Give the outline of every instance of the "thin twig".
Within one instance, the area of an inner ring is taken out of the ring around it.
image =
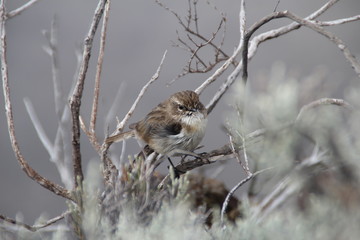
[[[65,217],[67,215],[71,213],[71,211],[69,210],[60,215],[51,219],[50,219],[44,223],[31,226],[27,224],[23,223],[13,219],[11,219],[3,215],[0,215],[0,219],[6,222],[16,226],[23,227],[30,231],[34,232],[53,224],[59,221]]]
[[[148,82],[144,85],[133,104],[126,115],[125,116],[122,121],[118,124],[117,129],[118,132],[121,132],[128,121],[132,115],[139,102],[145,93],[150,84],[151,84],[156,80],[158,79],[160,72],[166,56],[167,50],[166,50],[163,55],[159,66],[156,72]]]
[[[264,33],[260,34],[252,39],[249,47],[248,54],[248,60],[252,59],[256,52],[260,44],[268,40],[276,38],[292,31],[301,27],[301,24],[294,22],[288,25],[272,30],[268,31]],[[218,102],[225,93],[233,83],[236,79],[235,77],[241,72],[243,65],[241,61],[235,69],[229,76],[225,82],[221,85],[219,89],[214,96],[207,105],[208,113],[212,111]],[[319,16],[332,7],[336,3],[340,0],[330,0],[320,8],[316,11],[311,14],[304,19],[312,20]],[[212,80],[215,81],[219,75],[216,71],[212,76],[207,79],[216,78]]]
[[[24,11],[29,8],[33,5],[39,1],[40,0],[30,0],[30,1],[18,8],[6,14],[6,18],[9,19],[16,16],[20,14]]]
[[[50,155],[51,160],[52,159],[55,159],[53,150],[54,148],[53,144],[51,142],[42,126],[38,117],[32,104],[30,100],[31,99],[25,98],[23,100],[27,111],[31,121],[42,144]]]
[[[128,121],[132,115],[139,102],[145,93],[147,89],[150,85],[151,84],[159,78],[160,72],[166,56],[167,50],[166,50],[163,55],[160,63],[157,69],[157,70],[150,80],[144,85],[128,112],[120,123],[118,123],[116,129],[111,135],[115,135],[121,132]],[[111,169],[113,165],[113,164],[108,161],[107,152],[110,146],[110,144],[106,144],[105,141],[101,147],[101,158],[104,165],[105,182],[109,183],[113,182],[111,180]],[[108,164],[110,163],[111,165]]]
[[[94,15],[89,31],[84,41],[84,47],[81,67],[75,87],[72,95],[70,99],[70,106],[72,118],[72,144],[73,148],[72,155],[73,159],[74,177],[74,184],[76,188],[80,182],[82,182],[84,177],[83,174],[81,161],[80,140],[80,124],[79,120],[81,101],[87,71],[91,54],[93,40],[105,7],[107,0],[100,0],[96,9]]]
[[[155,0],[155,1],[158,5],[162,7],[166,10],[172,13],[178,20],[180,24],[184,29],[187,32],[197,37],[203,41],[208,41],[205,39],[207,38],[202,35],[196,32],[196,30],[192,30],[188,24],[184,22],[178,14],[173,10],[168,7],[158,0]],[[219,50],[223,56],[227,58],[228,56],[227,54],[220,49]],[[214,43],[210,42],[210,45],[216,49],[218,49],[218,48]]]
[[[41,125],[39,120],[32,117],[37,115],[30,105],[30,101],[28,100],[27,106],[26,106],[34,126],[38,134],[40,139],[47,150],[50,156],[50,160],[56,164],[59,173],[62,181],[69,190],[73,187],[72,176],[70,172],[70,159],[67,155],[67,150],[65,146],[67,141],[64,139],[68,139],[65,125],[68,118],[68,109],[64,105],[64,101],[63,94],[61,86],[61,81],[59,77],[58,45],[57,36],[57,19],[55,15],[51,24],[50,31],[44,30],[43,33],[47,41],[47,45],[42,48],[50,57],[51,61],[52,77],[54,96],[55,110],[58,122],[58,127],[57,132],[54,143],[47,146],[53,145],[51,149],[45,146],[46,141],[42,136],[46,136],[45,132],[42,133],[38,130],[43,130],[35,125]]]
[[[316,100],[304,106],[300,109],[299,113],[296,118],[295,122],[298,122],[303,116],[305,112],[313,108],[324,105],[335,105],[344,107],[348,109],[353,109],[353,108],[349,103],[342,99],[328,98],[323,98]]]
[[[315,20],[317,21],[311,21],[318,25],[321,26],[332,26],[339,25],[356,21],[360,20],[360,15],[356,15],[356,16],[334,20],[328,21],[321,21]]]
[[[224,227],[224,216],[226,212],[230,199],[237,190],[246,183],[250,180],[255,177],[259,174],[263,172],[271,169],[272,168],[268,168],[256,172],[247,176],[246,178],[242,180],[231,189],[228,193],[223,203],[221,211],[221,222]]]
[[[213,75],[206,79],[195,91],[196,93],[201,94],[203,90],[217,79],[230,65],[235,60],[237,56],[241,51],[243,47],[243,37],[242,33],[243,33],[242,29],[245,25],[246,20],[245,9],[245,2],[246,1],[242,0],[240,9],[239,13],[240,31],[240,37],[238,45],[236,49],[233,53],[223,64],[223,65],[216,70]],[[209,112],[209,107],[208,109],[208,113],[212,112],[212,107]]]
[[[111,0],[108,0],[105,7],[104,16],[102,27],[100,42],[99,54],[98,58],[96,75],[95,80],[94,92],[94,96],[91,115],[90,123],[89,127],[89,131],[94,134],[95,139],[96,139],[95,134],[96,120],[98,105],[98,101],[100,89],[100,76],[101,76],[103,60],[106,40],[107,28],[109,16]]]
[[[111,1],[108,0],[105,6],[104,15],[100,40],[100,46],[98,59],[97,66],[97,70],[95,78],[94,96],[91,114],[90,121],[89,129],[86,128],[85,123],[82,117],[79,118],[80,122],[80,127],[88,137],[90,142],[95,150],[101,155],[101,146],[97,139],[95,132],[96,122],[97,116],[98,102],[100,90],[100,79],[102,68],[106,39],[107,28],[110,8]],[[106,163],[105,166],[108,166],[103,170],[104,179],[106,183],[108,178],[107,176],[111,175],[111,171],[117,175],[118,171],[110,158],[106,157],[105,159]]]
[[[250,175],[251,174],[249,166],[249,162],[247,153],[246,144],[246,139],[242,136],[241,135],[242,141],[242,145],[243,149],[242,149],[244,157],[245,165],[245,171],[247,175]]]
[[[239,44],[237,48],[234,52],[232,56],[224,63],[222,67],[221,67],[200,86],[195,90],[200,92],[199,93],[205,89],[209,85],[217,79],[229,66],[230,62],[227,62],[232,58],[234,60],[244,47],[245,28],[246,22],[245,2],[246,1],[242,0],[239,15],[239,25],[240,37]],[[230,74],[227,80],[227,84],[223,84],[213,98],[206,107],[209,115],[223,95],[232,84],[235,80],[240,72],[242,67],[242,61],[236,67],[234,71]]]
[[[246,151],[244,138],[242,138],[243,142],[242,146],[242,150],[244,153],[245,160],[245,164],[241,161],[239,152],[235,149],[235,147],[232,135],[230,133],[229,136],[229,142],[231,149],[231,150],[233,153],[238,162],[243,169],[247,176],[251,175],[251,173],[249,169],[247,155]]]
[[[280,0],[278,0],[274,9],[273,12],[276,12],[278,7],[280,3]]]
[[[51,142],[42,126],[33,106],[30,100],[26,98],[24,100],[25,107],[30,117],[32,123],[41,142],[47,151],[50,157],[50,161],[54,163],[55,164],[60,175],[62,181],[65,185],[65,186],[69,188],[72,187],[71,175],[70,172],[65,163],[62,159],[59,159],[59,154],[56,150],[57,146],[56,146]]]
[[[360,77],[360,64],[355,57],[350,51],[343,41],[341,39],[331,32],[327,31],[320,26],[312,22],[305,19],[303,19],[288,11],[284,11],[284,16],[293,20],[315,31],[324,36],[334,43],[343,53],[346,59],[351,65],[359,77]]]
[[[346,59],[351,65],[360,78],[360,65],[356,58],[352,54],[345,44],[342,40],[332,33],[327,31],[320,26],[311,21],[299,17],[289,11],[284,11],[282,12],[276,12],[269,15],[263,18],[259,21],[249,28],[244,41],[243,62],[243,79],[247,78],[247,74],[248,48],[249,41],[253,33],[260,28],[260,27],[274,19],[281,18],[288,18],[298,23],[303,26],[305,26],[313,30],[326,37],[331,41],[336,44],[338,48],[342,51]]]
[[[10,90],[8,76],[8,71],[6,51],[6,36],[5,27],[6,15],[5,2],[6,1],[2,0],[0,4],[0,50],[1,60],[0,58],[1,66],[1,76],[3,84],[4,99],[5,105],[5,109],[8,127],[9,134],[12,147],[16,157],[23,171],[32,179],[45,188],[58,195],[73,201],[74,199],[68,190],[54,183],[43,177],[32,168],[29,165],[23,156],[20,150],[17,140],[15,136],[15,129],[11,102],[10,97]]]
[[[121,99],[123,92],[125,88],[125,82],[121,82],[116,94],[108,111],[105,117],[105,124],[104,124],[106,129],[104,129],[104,132],[106,132],[110,122],[114,119],[116,115],[116,111],[118,110],[118,106],[121,101]]]
[[[255,55],[258,45],[267,40],[273,39],[292,31],[301,27],[300,23],[294,22],[292,23],[287,25],[276,29],[270,30],[255,37],[253,39],[251,42],[249,49],[249,54],[248,58],[250,59]],[[321,15],[339,1],[340,0],[330,0],[320,8],[305,18],[307,20],[312,20],[320,16]]]
[[[183,28],[185,32],[187,32],[186,36],[194,46],[191,46],[191,44],[187,44],[186,41],[181,38],[177,30],[176,32],[178,36],[178,42],[181,44],[173,44],[174,46],[185,50],[191,53],[189,60],[183,69],[183,72],[179,74],[172,80],[167,84],[170,85],[178,79],[190,73],[205,73],[210,71],[219,63],[224,61],[230,57],[220,48],[223,46],[225,33],[226,29],[226,19],[224,14],[220,13],[221,19],[217,29],[213,32],[211,37],[206,37],[202,34],[200,32],[198,25],[198,20],[197,5],[198,1],[194,0],[188,0],[188,13],[184,20],[173,10],[166,6],[158,0],[155,0],[157,4],[174,15],[178,20],[180,24]],[[199,50],[204,48],[208,46],[215,50],[214,58],[215,59],[206,64],[201,58],[198,54]],[[223,26],[223,36],[218,47],[213,41],[219,32]],[[200,40],[200,44],[195,41],[194,37]],[[214,11],[218,11],[216,7],[214,7]],[[233,64],[236,65],[237,64],[234,60]]]
[[[59,79],[59,71],[58,50],[57,31],[58,29],[56,16],[54,16],[53,21],[52,19],[50,31],[43,30],[43,34],[47,40],[48,44],[48,45],[43,47],[43,50],[49,55],[51,59],[52,77],[53,83],[54,97],[55,107],[55,111],[58,117],[59,122],[60,121],[62,112],[61,105],[62,102],[63,104],[63,99],[61,87],[61,82]]]

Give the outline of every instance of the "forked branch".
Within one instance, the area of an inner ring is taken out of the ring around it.
[[[84,47],[82,60],[80,70],[76,84],[72,95],[70,101],[70,106],[72,118],[72,145],[73,149],[72,154],[73,160],[74,182],[76,188],[83,180],[84,176],[83,176],[81,160],[80,141],[80,119],[79,121],[81,101],[84,87],[84,85],[87,71],[91,54],[93,40],[101,18],[103,14],[107,0],[100,0],[97,7],[88,33],[85,39],[84,43]]]
[[[8,76],[7,56],[6,47],[6,31],[5,27],[6,15],[5,1],[2,0],[0,4],[0,36],[1,74],[3,89],[5,104],[5,110],[11,144],[16,157],[23,171],[32,179],[45,188],[56,194],[73,201],[75,200],[69,191],[63,187],[56,184],[47,179],[42,176],[32,168],[30,166],[21,153],[15,133],[15,128],[10,95],[10,88]]]

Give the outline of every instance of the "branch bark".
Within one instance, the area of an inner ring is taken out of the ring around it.
[[[40,0],[30,0],[30,1],[18,8],[6,14],[6,18],[9,19],[16,16],[20,14],[24,11],[26,10],[39,1]]]
[[[276,38],[288,33],[301,27],[302,26],[299,22],[294,22],[285,26],[262,33],[254,37],[250,42],[248,50],[248,62],[255,55],[259,45],[264,42],[268,40]],[[243,68],[243,63],[241,60],[240,62],[232,73],[228,76],[226,81],[221,85],[219,89],[214,96],[207,105],[208,113],[212,111],[218,102],[228,89],[232,85],[236,78]],[[305,18],[305,20],[312,21],[331,8],[335,4],[340,0],[330,0],[320,8]],[[221,70],[221,72],[216,71],[213,75],[208,78],[198,89],[205,84],[209,84],[216,80],[228,67],[224,65],[217,70]],[[347,22],[356,21],[357,16],[328,22],[335,26],[335,21],[338,25]],[[254,26],[260,22],[253,24]],[[327,22],[324,22],[326,26]],[[226,69],[222,69],[224,66]],[[239,51],[237,54],[241,53]],[[237,51],[238,49],[234,50]]]
[[[72,154],[73,160],[74,180],[74,184],[76,188],[83,180],[84,176],[83,176],[81,160],[80,141],[80,121],[79,121],[81,101],[85,80],[91,54],[93,40],[101,18],[102,17],[107,0],[100,0],[97,7],[88,33],[84,41],[84,47],[82,61],[80,70],[76,84],[72,95],[70,101],[70,106],[72,118],[72,143],[73,149]]]
[[[25,159],[22,154],[19,147],[15,134],[15,129],[12,108],[11,100],[10,95],[10,89],[8,77],[8,72],[6,48],[6,32],[5,27],[6,15],[5,0],[1,0],[0,5],[0,43],[1,65],[1,75],[2,79],[4,96],[5,106],[5,110],[7,121],[9,134],[12,147],[16,157],[23,171],[32,179],[45,188],[58,195],[73,201],[75,200],[69,191],[61,186],[54,183],[43,177],[32,168],[30,166]]]
[[[97,70],[95,80],[94,92],[94,96],[90,121],[89,130],[93,135],[95,139],[93,140],[96,140],[95,131],[97,115],[98,103],[99,96],[100,90],[100,81],[101,77],[102,67],[104,56],[105,46],[106,40],[107,28],[109,16],[111,0],[108,0],[105,7],[104,13],[104,17],[102,27],[100,42],[99,57],[98,55]]]
[[[16,226],[23,227],[30,231],[34,232],[51,225],[61,220],[67,215],[71,213],[71,211],[69,210],[67,211],[66,211],[60,215],[49,220],[42,224],[33,225],[33,226],[26,224],[22,222],[16,221],[18,220],[11,219],[3,215],[0,215],[0,219],[6,222]]]

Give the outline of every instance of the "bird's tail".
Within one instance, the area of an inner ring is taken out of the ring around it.
[[[135,132],[134,130],[130,130],[130,131],[125,132],[114,135],[113,136],[109,136],[109,137],[105,139],[105,143],[109,144],[114,142],[118,142],[128,139],[132,137],[135,137]]]

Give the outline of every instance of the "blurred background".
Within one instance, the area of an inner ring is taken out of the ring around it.
[[[40,1],[22,14],[6,22],[7,33],[9,77],[17,138],[24,157],[33,168],[45,177],[59,184],[62,182],[54,165],[48,161],[49,156],[39,140],[24,106],[24,98],[28,98],[33,104],[36,112],[49,138],[54,139],[57,127],[57,121],[54,102],[50,58],[42,49],[47,42],[41,31],[50,29],[52,19],[56,16],[58,28],[59,75],[64,96],[67,96],[73,82],[77,62],[74,50],[81,44],[88,30],[98,0]],[[169,12],[158,6],[154,1],[144,0],[112,1],[102,76],[97,127],[97,134],[101,141],[107,128],[112,132],[116,125],[115,117],[107,126],[103,120],[120,88],[121,93],[115,114],[122,120],[142,87],[156,71],[164,51],[168,51],[159,79],[151,85],[129,123],[138,121],[157,104],[176,91],[196,88],[212,73],[187,75],[168,86],[169,82],[181,73],[190,56],[186,51],[172,46],[172,41],[176,42],[178,29],[180,35],[185,36],[176,18]],[[301,28],[277,39],[266,42],[260,46],[257,53],[250,63],[249,68],[250,85],[253,91],[260,91],[266,83],[267,76],[276,62],[283,62],[291,75],[300,81],[313,74],[322,74],[326,80],[326,86],[330,85],[339,90],[326,97],[347,98],[341,89],[359,80],[339,49],[332,43],[309,29]],[[28,178],[19,166],[11,147],[8,134],[4,106],[3,93],[0,102],[2,107],[0,117],[0,151],[1,155],[0,176],[0,213],[12,218],[19,213],[23,214],[25,222],[31,224],[40,214],[45,213],[51,218],[59,214],[67,207],[64,199],[55,195]],[[223,49],[230,56],[239,41],[238,23],[239,1],[231,0],[210,2],[217,7],[217,12],[203,0],[198,2],[199,30],[206,36],[210,36],[216,29],[221,18],[219,11],[226,15],[226,36]],[[221,128],[229,110],[227,94],[210,116],[208,130],[202,143],[204,152],[228,143],[228,138]],[[359,21],[329,28],[346,43],[353,54],[360,58],[360,26]],[[99,38],[97,34],[84,91],[81,113],[88,125],[92,101],[93,86]],[[281,0],[276,10],[290,10],[299,16],[304,17],[321,7],[326,1],[315,0]],[[247,0],[247,26],[251,25],[262,17],[271,13],[277,4],[278,0]],[[347,17],[359,14],[360,4],[359,0],[342,0],[318,19],[329,20]],[[242,179],[243,170],[235,160],[226,163],[216,178],[225,182],[229,189]],[[90,160],[98,161],[97,154],[92,148],[86,137],[82,136],[82,152],[84,171]],[[226,78],[226,74],[221,77],[201,95],[202,102],[206,105],[220,85]],[[170,1],[162,1],[184,18],[187,13],[187,1]],[[288,20],[276,20],[261,28],[257,33],[290,23]],[[6,3],[7,10],[12,10],[28,2],[23,0],[11,0]],[[127,144],[127,154],[137,153],[138,147],[135,141],[130,140]],[[203,171],[210,176],[219,169],[219,165],[204,167]],[[167,163],[160,166],[160,171],[167,172]],[[111,147],[115,152],[121,148],[120,143]],[[324,96],[319,92],[311,95],[316,99]]]

